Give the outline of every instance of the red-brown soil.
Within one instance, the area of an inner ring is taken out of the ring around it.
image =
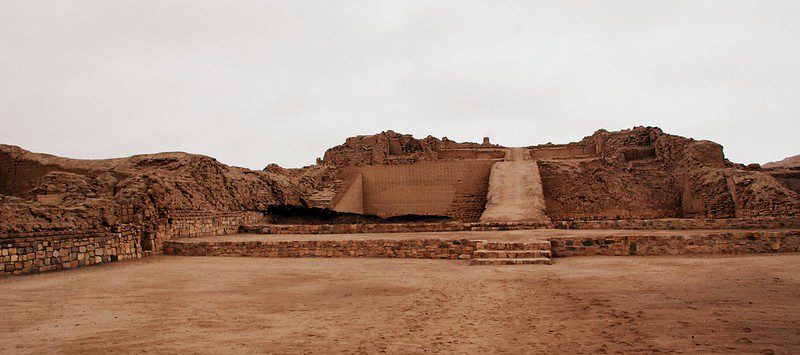
[[[471,267],[464,262],[422,260],[358,259],[285,259],[192,257],[159,257],[63,272],[2,279],[0,283],[0,311],[2,322],[0,353],[39,352],[284,352],[416,353],[427,352],[533,352],[568,353],[684,351],[699,352],[800,353],[800,254],[722,257],[596,257],[559,259],[553,266]]]

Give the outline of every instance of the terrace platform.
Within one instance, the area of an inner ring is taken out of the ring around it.
[[[591,229],[572,230],[558,229],[536,229],[535,230],[390,233],[328,234],[248,234],[178,239],[165,243],[163,253],[171,255],[280,257],[378,257],[401,258],[453,259],[472,260],[472,264],[494,264],[549,263],[551,257],[563,257],[601,255],[616,256],[645,255],[722,254],[784,252],[800,252],[800,229],[709,229],[687,230],[641,230]]]

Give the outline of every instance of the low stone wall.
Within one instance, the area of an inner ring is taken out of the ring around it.
[[[310,257],[360,257],[393,258],[460,259],[471,259],[479,243],[487,243],[481,240],[422,238],[418,239],[377,239],[278,241],[202,241],[178,240],[165,243],[164,254],[188,256],[239,256],[285,258]],[[732,254],[755,253],[800,252],[800,230],[767,231],[714,231],[706,233],[694,233],[667,235],[651,234],[602,236],[556,237],[548,239],[554,257],[596,256],[647,256],[693,254]]]
[[[166,242],[164,253],[170,255],[195,256],[225,256],[278,257],[294,258],[301,257],[362,257],[436,259],[469,259],[476,246],[476,242],[463,239],[419,239],[415,240],[358,240],[336,241],[327,240],[313,241],[282,241],[266,242],[262,241],[244,242]]]
[[[207,213],[172,213],[156,226],[123,225],[108,229],[74,230],[51,230],[21,233],[0,234],[0,275],[23,274],[65,269],[161,254],[164,248],[164,243],[175,238],[236,234],[243,223],[256,223],[264,218],[260,212],[243,211],[243,212]]]
[[[206,236],[225,235],[238,233],[241,225],[257,223],[263,220],[264,216],[260,212],[246,211],[241,212],[205,213],[192,213],[170,214],[164,224],[163,233],[167,240],[178,237],[197,237]]]
[[[781,231],[712,232],[700,234],[682,235],[629,235],[586,237],[566,237],[550,238],[552,252],[555,257],[590,256],[600,255],[613,256],[646,255],[714,254],[766,253],[773,252],[800,252],[800,230],[786,230]]]
[[[24,233],[17,235],[0,235],[0,275],[15,275],[73,268],[109,262],[121,261],[126,259],[143,257],[138,229],[131,227],[121,227],[111,231],[101,230],[80,230]]]
[[[444,223],[424,223],[360,224],[333,224],[311,225],[264,224],[258,225],[242,225],[241,232],[260,234],[347,234],[370,233],[435,232],[463,231],[467,230],[464,223],[456,222],[448,222]]]
[[[172,213],[167,216],[152,230],[144,230],[143,235],[142,246],[145,251],[159,254],[163,249],[163,243],[176,238],[184,238],[234,234],[239,232],[242,225],[257,223],[263,220],[263,213],[250,211],[241,211],[239,212],[205,213],[201,212],[181,213]]]
[[[742,218],[720,219],[655,219],[633,220],[601,220],[579,221],[554,221],[554,227],[560,229],[646,229],[677,230],[700,229],[768,229],[791,228],[800,228],[800,218],[775,218],[764,217],[760,218]]]
[[[800,219],[794,218],[759,218],[743,219],[663,219],[641,220],[607,220],[585,221],[556,221],[552,223],[512,222],[476,222],[472,223],[454,222],[422,223],[352,224],[331,224],[313,225],[281,224],[242,224],[240,232],[259,234],[345,234],[368,233],[401,233],[424,232],[479,231],[523,230],[545,228],[570,229],[626,229],[639,230],[643,229],[676,230],[705,229],[763,229],[800,228]]]

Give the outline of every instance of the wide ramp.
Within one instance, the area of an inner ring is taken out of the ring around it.
[[[498,162],[494,164],[490,173],[486,207],[480,219],[481,222],[518,222],[522,221],[547,223],[551,221],[545,212],[545,203],[542,184],[538,166],[536,161],[524,160],[519,151],[514,150],[508,153],[513,160]]]

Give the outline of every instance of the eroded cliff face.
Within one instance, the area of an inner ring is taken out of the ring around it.
[[[383,194],[361,192],[355,200],[379,205],[392,195],[380,189],[382,178],[392,184],[399,174],[385,172],[375,167],[424,163],[432,169],[452,169],[458,163],[476,171],[488,171],[492,161],[502,159],[504,147],[489,144],[461,143],[430,137],[419,139],[387,130],[377,135],[352,137],[343,144],[329,149],[318,164],[298,169],[285,169],[273,164],[258,172],[224,165],[209,157],[184,153],[164,153],[103,160],[76,160],[29,152],[16,146],[0,145],[0,232],[16,232],[34,230],[108,227],[123,223],[147,224],[185,211],[201,213],[266,210],[271,205],[334,207],[354,181],[361,181],[363,188],[378,188]],[[553,220],[639,218],[703,217],[724,218],[764,216],[800,217],[800,167],[752,168],[726,161],[721,146],[715,143],[669,135],[654,127],[637,127],[629,130],[611,132],[600,130],[578,142],[561,145],[544,145],[527,147],[539,165],[547,215]],[[480,216],[485,201],[483,181],[489,175],[483,173],[453,174],[408,173],[420,181],[420,186],[434,188],[438,193],[419,194],[437,204],[439,194],[453,200],[441,209],[455,219],[472,220]],[[355,179],[360,168],[365,179]],[[459,187],[472,187],[461,191]]]
[[[653,127],[637,127],[633,129],[614,132],[599,131],[577,143],[596,146],[596,157],[580,159],[560,159],[541,162],[548,213],[555,219],[671,218],[675,217],[724,218],[766,216],[800,216],[800,197],[769,174],[729,163],[724,158],[722,146],[709,141],[700,141],[663,133],[660,129]]]
[[[300,204],[301,190],[288,176],[264,171],[256,171],[224,165],[209,157],[184,153],[165,153],[104,160],[76,160],[29,152],[18,147],[2,145],[0,149],[0,216],[0,231],[9,232],[50,229],[92,228],[113,226],[122,223],[148,223],[171,214],[190,211],[205,213],[240,211],[261,211],[274,204]]]
[[[636,127],[632,129],[613,132],[600,130],[578,142],[561,145],[549,144],[529,147],[531,158],[539,162],[548,216],[555,220],[583,219],[694,218],[724,218],[762,216],[795,216],[800,214],[800,200],[796,191],[791,188],[795,182],[793,172],[771,172],[752,169],[725,161],[722,146],[713,142],[670,135],[655,127]],[[350,186],[353,172],[370,165],[397,165],[442,160],[442,150],[504,148],[496,145],[487,146],[475,143],[459,143],[431,137],[419,139],[389,131],[374,135],[349,138],[344,144],[328,150],[321,164],[326,170],[316,178],[307,191],[325,191],[310,199],[322,207],[335,206],[338,196]]]

